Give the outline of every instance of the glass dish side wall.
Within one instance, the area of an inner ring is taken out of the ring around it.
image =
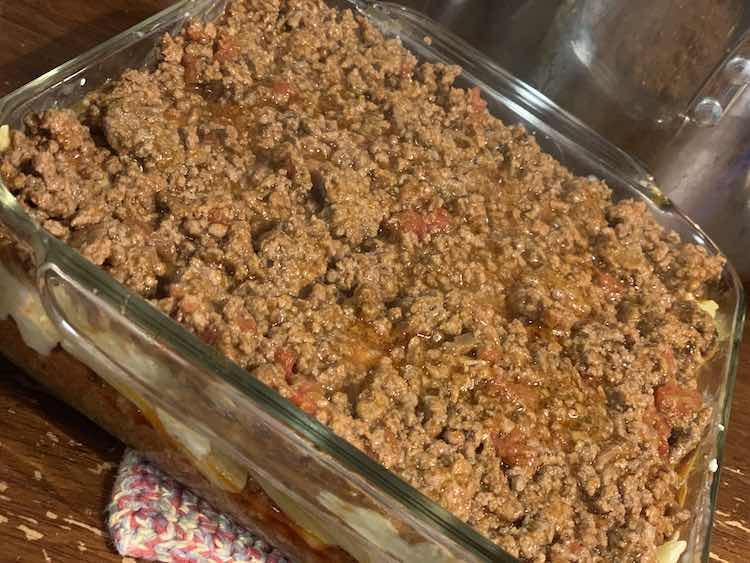
[[[5,190],[0,218],[21,239],[33,244],[47,309],[69,340],[80,344],[80,356],[91,355],[108,366],[106,378],[116,387],[133,390],[177,420],[197,430],[257,477],[279,504],[309,526],[319,520],[327,530],[336,529],[332,541],[344,542],[362,560],[381,549],[379,559],[421,556],[461,560],[508,559],[497,548],[373,462],[221,357],[72,251],[31,225]],[[702,244],[713,254],[718,251],[697,228],[648,185],[648,175],[628,157],[593,134],[541,96],[417,14],[386,5],[337,2],[360,10],[389,36],[397,36],[422,59],[462,64],[466,84],[480,86],[492,112],[508,123],[522,123],[535,134],[544,148],[577,173],[597,175],[608,182],[618,197],[636,197],[645,200],[662,225],[677,231],[683,238]],[[0,122],[20,126],[25,113],[75,102],[89,89],[131,67],[150,62],[160,34],[177,28],[191,15],[215,17],[223,6],[223,1],[184,2],[109,43],[47,75],[0,102]],[[719,456],[724,437],[717,424],[726,424],[743,307],[741,290],[732,268],[726,268],[724,288],[714,297],[721,305],[723,330],[722,352],[704,375],[705,391],[715,407],[715,432],[704,441],[694,468],[689,505],[693,511],[688,555],[706,558],[717,480],[707,469],[709,460]],[[258,449],[273,448],[275,463],[258,458]],[[134,349],[150,364],[131,368]],[[432,47],[422,42],[425,34],[433,38]],[[349,523],[346,528],[335,528],[342,520]],[[301,484],[299,467],[306,467]]]

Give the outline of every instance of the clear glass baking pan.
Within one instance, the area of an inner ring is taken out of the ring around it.
[[[15,250],[0,252],[0,319],[13,318],[26,345],[43,357],[61,349],[88,367],[137,408],[136,412],[220,492],[211,498],[239,510],[231,499],[252,489],[254,495],[272,499],[274,509],[302,540],[291,543],[272,526],[266,535],[301,560],[416,561],[514,561],[512,557],[278,395],[32,222],[0,181],[0,223]],[[507,123],[521,123],[534,134],[543,148],[576,173],[605,179],[616,197],[644,200],[661,225],[714,254],[720,252],[704,233],[665,198],[639,164],[538,93],[423,16],[395,5],[359,0],[338,0],[334,6],[353,9],[368,18],[388,36],[396,36],[422,60],[462,65],[461,85],[480,87],[492,113]],[[59,67],[0,100],[0,122],[20,129],[26,114],[57,106],[73,106],[89,91],[120,75],[124,69],[153,64],[161,35],[180,29],[189,19],[214,19],[222,13],[226,0],[184,0],[83,55]],[[682,561],[707,561],[725,431],[728,418],[745,307],[742,287],[733,268],[728,264],[712,299],[718,303],[721,350],[701,374],[701,390],[714,409],[709,431],[696,452],[688,478],[685,505],[692,516],[679,533],[687,545]],[[124,411],[115,400],[111,405],[93,405],[97,420],[116,433]],[[86,400],[66,388],[65,373],[59,375],[58,391],[75,405]],[[43,360],[31,366],[37,375],[45,373]],[[149,441],[124,437],[147,450]],[[675,561],[662,555],[659,561]]]

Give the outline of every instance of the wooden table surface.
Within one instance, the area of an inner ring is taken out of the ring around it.
[[[128,561],[116,554],[104,530],[104,512],[117,463],[123,451],[121,444],[66,406],[40,392],[15,367],[0,359],[0,562],[117,562]],[[168,5],[170,0],[30,0],[19,2],[0,0],[0,96],[8,92]],[[721,477],[721,491],[711,550],[711,560],[738,563],[750,560],[750,416],[750,337],[749,333],[744,340],[725,457]]]

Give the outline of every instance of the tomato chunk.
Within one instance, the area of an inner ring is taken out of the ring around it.
[[[674,381],[671,381],[657,388],[654,395],[655,401],[655,405],[658,411],[666,416],[670,421],[681,420],[692,416],[701,408],[702,404],[701,396],[696,390],[683,387],[678,384]]]
[[[505,381],[499,378],[495,378],[495,380],[487,384],[485,388],[487,395],[491,397],[498,397],[514,403],[528,410],[535,410],[538,405],[540,399],[537,388],[521,383]]]
[[[477,86],[478,87],[471,88],[468,92],[468,98],[470,110],[474,113],[483,113],[487,106],[487,102],[481,97],[481,89]]]
[[[213,326],[208,326],[198,335],[203,341],[212,346],[219,340],[220,333],[217,327]]]
[[[257,325],[255,321],[252,317],[248,316],[241,316],[237,319],[236,323],[238,327],[242,332],[249,333],[255,333],[257,329]]]
[[[499,357],[499,351],[494,347],[483,347],[478,350],[478,355],[479,359],[489,362],[493,364],[498,361]]]
[[[220,33],[215,43],[215,59],[221,62],[231,61],[237,58],[240,54],[240,50],[235,38],[225,33]]]
[[[320,384],[314,382],[302,381],[295,386],[293,393],[288,399],[307,414],[314,415],[317,410],[318,402],[324,398],[324,395]]]
[[[196,42],[204,44],[208,42],[211,38],[204,26],[197,22],[193,22],[188,25],[185,31],[186,34],[190,40]]]
[[[624,292],[624,286],[617,278],[606,272],[599,271],[596,276],[596,280],[598,284],[605,292],[608,298],[612,300],[619,298]]]
[[[280,104],[285,104],[296,94],[293,86],[287,81],[278,79],[271,82],[271,87],[275,103]]]
[[[515,427],[510,433],[497,436],[493,439],[493,444],[498,455],[506,464],[513,466],[532,466],[535,462],[535,457],[533,449],[526,444],[526,438],[522,432]]]
[[[274,359],[275,363],[281,368],[288,383],[291,383],[291,380],[297,358],[293,352],[285,348],[280,348],[275,351]]]
[[[417,235],[421,239],[427,235],[434,232],[444,232],[451,226],[451,218],[447,211],[442,207],[430,212],[423,213],[413,210],[402,211],[397,217],[397,221],[399,228],[402,232],[411,232]]]

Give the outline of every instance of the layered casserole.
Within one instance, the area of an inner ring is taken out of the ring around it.
[[[684,469],[705,431],[712,412],[698,391],[698,370],[717,350],[717,332],[706,293],[720,278],[724,261],[661,227],[640,201],[614,201],[604,181],[575,175],[546,153],[522,127],[505,125],[488,112],[479,90],[455,87],[460,68],[420,62],[395,39],[386,39],[366,20],[314,0],[234,1],[216,23],[193,22],[178,34],[164,36],[157,66],[131,70],[86,97],[80,106],[29,114],[24,129],[4,130],[0,140],[0,176],[35,221],[273,389],[514,556],[526,561],[652,561],[688,516],[681,506]],[[14,327],[5,320],[6,343]]]

